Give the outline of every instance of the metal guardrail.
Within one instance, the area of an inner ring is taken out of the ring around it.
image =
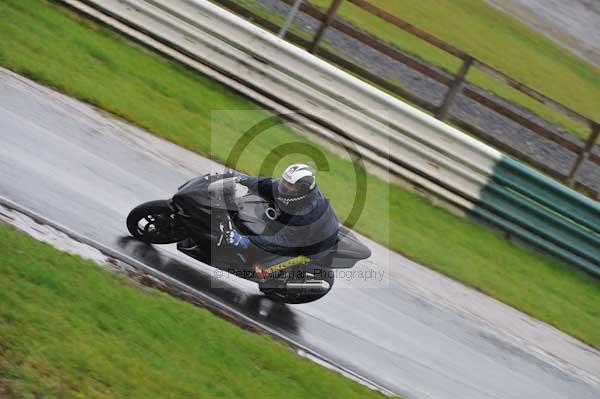
[[[425,187],[443,198],[572,263],[600,276],[600,205],[466,135],[458,130],[395,98],[207,1],[197,0],[84,0],[88,4],[119,19],[129,26],[146,33],[162,43],[235,78],[237,82],[253,89],[300,113],[312,123],[324,126],[356,144],[361,154],[368,154],[370,160]]]

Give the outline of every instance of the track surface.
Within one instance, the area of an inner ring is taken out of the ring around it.
[[[489,3],[499,8],[550,38],[584,58],[600,68],[600,2],[596,0],[485,0]]]
[[[261,297],[255,285],[235,278],[214,280],[214,270],[179,254],[171,246],[151,248],[126,238],[125,216],[132,207],[144,201],[169,197],[181,183],[193,176],[218,169],[218,165],[96,111],[92,108],[4,70],[0,69],[0,194],[94,240],[118,249],[199,289],[335,361],[341,365],[409,398],[531,398],[600,398],[600,353],[544,324],[370,242],[374,255],[369,261],[359,264],[354,270],[384,272],[383,282],[337,279],[333,292],[325,298],[312,304],[294,306],[276,305]]]

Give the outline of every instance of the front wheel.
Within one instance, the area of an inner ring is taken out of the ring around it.
[[[296,269],[292,274],[295,278],[286,280],[286,283],[290,283],[297,286],[303,283],[309,283],[326,282],[329,287],[325,290],[320,290],[316,291],[310,288],[302,289],[274,288],[259,288],[266,297],[276,302],[281,302],[291,304],[299,304],[311,302],[319,299],[326,295],[330,291],[333,286],[335,279],[333,270],[319,265],[313,265],[309,264]]]
[[[178,224],[174,214],[167,200],[156,200],[139,205],[130,212],[127,218],[127,228],[132,236],[144,242],[156,244],[165,244],[174,243],[185,239],[187,235],[184,229]]]

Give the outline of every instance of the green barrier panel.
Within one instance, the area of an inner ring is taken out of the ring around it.
[[[525,196],[530,198],[546,207],[551,209],[569,219],[586,227],[596,233],[600,235],[600,203],[592,200],[524,165],[508,157],[504,157],[495,167],[493,180],[509,187]]]
[[[484,218],[547,251],[600,277],[600,205],[522,165],[507,158],[496,165],[497,172],[482,191],[477,206],[471,211],[476,215]]]
[[[600,278],[600,267],[562,248],[557,246],[546,240],[513,223],[482,208],[476,208],[472,210],[472,214],[497,226],[541,249],[585,270],[589,273]]]

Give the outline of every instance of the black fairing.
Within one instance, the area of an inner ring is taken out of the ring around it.
[[[205,175],[192,179],[180,187],[178,191],[173,197],[173,202],[191,214],[201,213],[210,214],[211,209],[232,210],[236,210],[236,206],[231,194],[235,191],[234,175]],[[229,182],[223,185],[223,189],[218,192],[209,190],[211,185],[220,181]]]
[[[336,251],[338,256],[347,258],[351,258],[359,260],[366,259],[371,256],[371,250],[366,246],[360,242],[357,238],[351,231],[351,230],[344,226],[341,226],[338,235],[338,242]]]
[[[203,176],[191,180],[179,188],[179,191],[173,196],[172,201],[173,206],[176,210],[178,215],[185,225],[190,233],[195,239],[206,240],[211,240],[211,224],[210,199],[207,193],[207,188],[210,181]]]

